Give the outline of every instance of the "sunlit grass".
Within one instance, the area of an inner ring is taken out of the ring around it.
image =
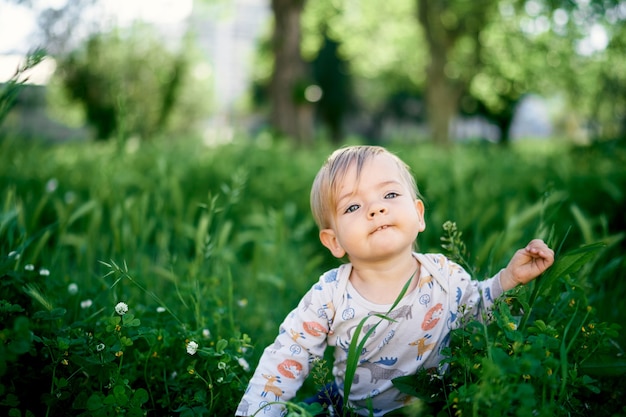
[[[142,325],[128,327],[133,344],[126,347],[121,373],[147,387],[148,400],[140,393],[135,401],[156,410],[174,407],[175,401],[160,390],[171,386],[170,372],[189,375],[177,387],[178,399],[192,409],[193,393],[224,382],[235,402],[249,375],[237,361],[246,360],[253,366],[264,346],[272,342],[280,322],[323,271],[339,264],[320,244],[309,210],[308,195],[313,176],[331,149],[326,143],[311,150],[297,150],[286,144],[244,139],[212,148],[190,140],[145,143],[125,148],[113,143],[72,143],[55,146],[5,139],[0,145],[0,270],[8,283],[0,295],[10,303],[0,310],[7,321],[29,311],[45,310],[46,336],[56,341],[47,348],[57,356],[49,357],[46,371],[55,370],[48,383],[62,395],[49,404],[63,404],[70,392],[72,378],[59,382],[64,369],[82,373],[86,351],[78,347],[86,343],[97,357],[100,340],[87,341],[78,329],[114,336],[107,328],[115,304],[125,302]],[[459,145],[445,151],[427,144],[389,144],[389,148],[410,164],[426,203],[427,228],[418,240],[421,252],[441,251],[442,225],[450,219],[462,233],[466,258],[479,280],[502,268],[515,250],[535,236],[560,242],[563,254],[584,244],[604,243],[602,249],[582,267],[580,288],[603,320],[623,322],[624,312],[614,308],[625,294],[624,221],[626,179],[624,147],[576,149],[551,142],[523,143],[504,149],[486,144]],[[191,339],[199,345],[198,351],[212,361],[202,372],[196,355],[192,366],[186,349]],[[6,373],[24,352],[18,349],[5,365]],[[117,389],[132,397],[137,387],[125,386]],[[110,363],[120,365],[116,352],[108,351]],[[29,334],[15,321],[14,335]],[[157,403],[158,394],[171,399],[166,405]],[[39,345],[24,341],[26,349]]]

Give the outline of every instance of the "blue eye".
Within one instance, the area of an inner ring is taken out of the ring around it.
[[[399,196],[399,194],[395,192],[391,192],[385,195],[385,199],[391,199],[395,198]]]
[[[354,205],[350,205],[345,211],[345,213],[351,213],[357,210],[360,206],[356,204],[352,204]]]

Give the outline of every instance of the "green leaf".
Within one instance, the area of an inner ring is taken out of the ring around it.
[[[126,388],[122,385],[116,385],[113,390],[113,394],[115,398],[115,402],[117,405],[124,406],[130,401],[126,392]]]
[[[87,410],[94,411],[99,409],[103,407],[102,394],[98,392],[91,395],[87,401],[86,408],[87,406]]]
[[[224,339],[220,339],[217,343],[215,348],[217,353],[222,354],[226,348],[228,344],[228,341]]]
[[[580,268],[592,260],[600,250],[607,246],[602,242],[598,242],[592,244],[586,245],[568,252],[565,254],[557,258],[554,264],[545,274],[539,283],[542,289],[549,289],[557,278],[577,272]]]
[[[612,357],[604,356],[606,357],[596,357],[592,360],[588,360],[581,364],[580,367],[581,371],[589,375],[600,377],[601,376],[615,376],[626,375],[626,359],[619,359]]]
[[[148,401],[149,398],[148,393],[145,389],[141,388],[140,388],[135,391],[135,392],[132,397],[131,402],[133,405],[138,406]]]

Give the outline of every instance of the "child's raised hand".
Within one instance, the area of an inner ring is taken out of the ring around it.
[[[506,268],[502,271],[500,279],[504,291],[513,288],[519,284],[525,284],[533,280],[551,266],[554,261],[554,251],[547,246],[541,239],[534,239],[524,248],[517,251],[512,258]]]

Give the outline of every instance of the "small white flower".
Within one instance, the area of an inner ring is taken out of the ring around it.
[[[219,377],[216,382],[221,384],[223,381],[223,377]]]
[[[40,276],[48,276],[50,275],[50,271],[49,270],[45,268],[41,268],[39,271]]]
[[[58,181],[56,178],[52,178],[46,182],[46,191],[49,193],[51,193],[55,191],[58,187]]]
[[[105,349],[105,345],[102,343],[101,343],[96,346],[96,350],[99,352]]]
[[[33,264],[26,264],[24,267],[25,270],[28,271],[34,271],[35,268]]]
[[[86,309],[92,306],[92,301],[91,299],[88,299],[81,301],[80,305],[82,309]]]
[[[19,253],[15,251],[11,251],[8,255],[9,258],[15,258],[13,259],[18,260],[20,258],[20,254]]]
[[[177,377],[177,373],[178,372],[174,371],[170,374],[170,379],[176,379]]]
[[[203,338],[207,339],[210,338],[211,334],[210,330],[206,328],[202,330],[202,332]]]
[[[199,346],[197,342],[193,341],[189,341],[187,344],[186,349],[188,354],[193,355],[196,353]]]
[[[218,369],[223,370],[225,370],[227,366],[226,363],[220,361],[218,364]]]
[[[117,314],[121,316],[127,313],[128,311],[128,306],[127,304],[123,302],[119,302],[115,307],[115,310]]]
[[[239,358],[238,361],[239,364],[243,370],[247,372],[250,371],[250,367],[247,361],[243,358]]]
[[[74,203],[76,199],[76,197],[75,193],[71,191],[67,191],[64,195],[64,200],[67,205]]]
[[[76,295],[78,292],[78,285],[75,283],[70,283],[67,288],[68,293],[71,295]]]
[[[164,307],[160,306],[156,308],[157,313],[162,313],[166,311],[166,309]]]

